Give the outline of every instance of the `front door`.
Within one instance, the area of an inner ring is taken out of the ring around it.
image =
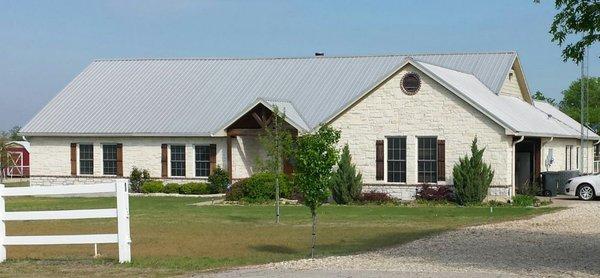
[[[516,177],[516,188],[517,192],[521,192],[525,185],[532,183],[532,156],[530,152],[518,152],[516,155],[516,167],[515,171]]]

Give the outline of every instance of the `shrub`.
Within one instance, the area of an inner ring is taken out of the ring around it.
[[[181,185],[179,191],[180,194],[198,194],[196,195],[203,194],[210,194],[209,184],[205,183],[195,183],[192,182]]]
[[[243,199],[249,202],[263,202],[269,200],[275,199],[275,183],[276,175],[269,172],[261,172],[253,175],[244,182],[243,187]],[[291,185],[288,179],[284,174],[279,174],[279,180],[280,196],[284,198],[289,198],[291,194]]]
[[[144,193],[157,193],[162,191],[163,186],[163,182],[161,181],[145,181],[141,186],[141,192]]]
[[[225,200],[230,201],[240,201],[244,196],[244,188],[247,181],[247,179],[243,179],[234,183],[233,183],[226,193],[225,198]]]
[[[390,203],[394,202],[394,200],[388,193],[371,191],[370,192],[362,193],[359,199],[361,203],[370,203],[381,204]]]
[[[351,161],[348,144],[346,144],[343,149],[341,157],[338,163],[338,169],[332,176],[330,180],[330,189],[332,193],[332,196],[336,203],[341,204],[345,204],[359,200],[362,189],[362,177],[361,172],[357,173],[355,165]]]
[[[416,199],[420,200],[433,201],[451,201],[453,195],[452,191],[449,187],[444,185],[438,186],[431,186],[427,184],[423,184],[420,188],[417,189],[416,195]]]
[[[458,163],[454,167],[453,171],[455,192],[455,198],[458,203],[462,205],[467,204],[480,204],[486,196],[494,175],[494,171],[492,170],[490,165],[485,163],[482,158],[485,150],[485,148],[480,150],[477,145],[477,137],[474,138],[471,148],[471,157],[467,156],[460,158]]]
[[[216,194],[217,193],[222,193],[226,192],[227,188],[229,185],[230,181],[228,172],[224,170],[219,166],[218,165],[214,172],[210,175],[208,179],[210,191],[210,193]]]
[[[168,183],[162,188],[162,192],[164,193],[171,194],[179,193],[181,185],[176,183]]]
[[[137,193],[141,192],[141,187],[143,183],[148,181],[150,180],[150,176],[149,171],[145,169],[141,170],[136,167],[134,167],[131,172],[129,182],[130,180],[130,190]]]
[[[513,205],[515,206],[519,206],[523,207],[532,206],[537,202],[537,198],[533,196],[527,195],[515,195],[512,199]]]

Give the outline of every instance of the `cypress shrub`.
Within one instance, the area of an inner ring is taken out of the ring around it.
[[[210,193],[215,194],[220,193],[224,193],[226,192],[230,182],[228,172],[224,170],[219,166],[218,165],[213,174],[208,177],[208,178]]]
[[[358,174],[355,166],[351,161],[348,144],[346,144],[343,149],[341,157],[338,163],[338,169],[332,176],[330,182],[330,188],[333,198],[337,204],[347,204],[353,201],[357,201],[361,198],[362,184],[362,176],[360,172]]]
[[[494,172],[491,168],[491,166],[483,161],[483,155],[486,148],[479,149],[477,145],[477,138],[476,136],[472,143],[471,150],[471,158],[467,155],[464,157],[459,159],[459,162],[454,166],[453,171],[455,194],[455,198],[458,203],[462,205],[469,204],[480,204],[487,195],[488,189],[494,176]]]

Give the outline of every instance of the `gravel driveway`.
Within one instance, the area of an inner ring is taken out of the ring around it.
[[[483,277],[558,276],[600,276],[600,201],[585,202],[563,199],[554,201],[570,208],[555,213],[543,215],[530,219],[471,227],[426,238],[392,248],[358,255],[330,257],[313,260],[299,260],[239,269],[209,275],[215,277],[353,277]]]

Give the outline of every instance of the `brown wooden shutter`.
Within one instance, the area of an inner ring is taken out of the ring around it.
[[[162,144],[161,147],[161,177],[168,177],[168,145],[166,144]]]
[[[376,180],[383,180],[384,178],[384,141],[382,140],[376,140]]]
[[[217,149],[216,144],[210,144],[209,147],[209,159],[210,163],[209,170],[210,174],[212,175],[216,169],[217,165],[216,161],[216,157]]]
[[[71,143],[70,147],[70,151],[71,169],[71,174],[72,176],[76,176],[77,174],[77,144],[75,143]]]
[[[116,175],[119,177],[123,177],[123,145],[119,143],[119,144],[116,145]]]
[[[445,140],[437,140],[437,180],[440,181],[444,181],[446,180],[445,169]]]

